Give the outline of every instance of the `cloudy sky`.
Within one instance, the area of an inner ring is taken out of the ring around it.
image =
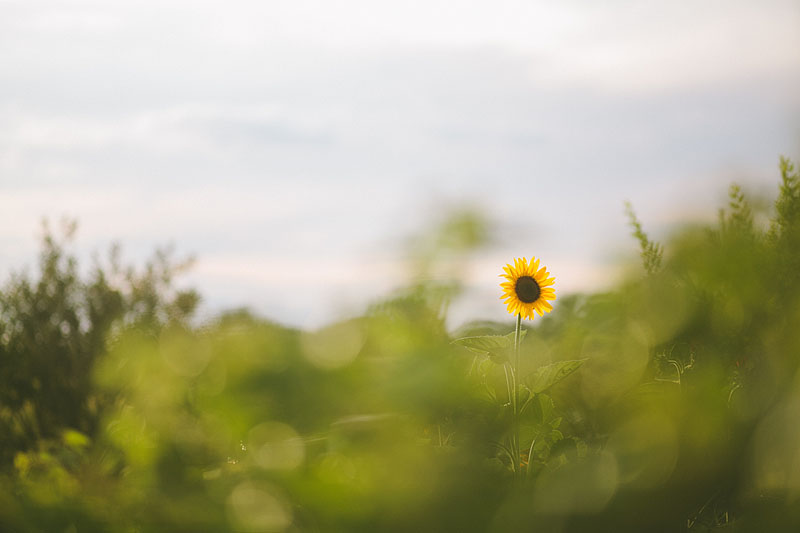
[[[165,242],[198,259],[187,281],[203,292],[207,312],[242,304],[288,324],[313,327],[341,314],[354,313],[402,280],[403,239],[433,222],[449,207],[468,204],[483,210],[496,225],[495,245],[473,259],[466,277],[471,289],[453,311],[456,318],[503,318],[496,278],[503,264],[518,255],[539,255],[557,276],[559,291],[589,290],[611,279],[619,254],[635,252],[622,211],[623,201],[632,200],[647,228],[662,236],[681,219],[713,217],[731,180],[764,195],[776,191],[778,156],[800,156],[800,5],[796,0],[647,2],[570,0],[558,2],[520,1],[231,0],[216,3],[181,0],[0,0],[0,278],[35,261],[40,219],[69,216],[79,219],[78,251],[86,257],[118,240],[133,261]]]

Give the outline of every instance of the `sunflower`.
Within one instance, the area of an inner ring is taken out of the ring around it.
[[[499,275],[507,280],[501,284],[504,293],[500,298],[505,301],[509,313],[513,315],[519,314],[523,318],[532,320],[535,316],[534,311],[541,315],[552,310],[552,306],[548,300],[555,300],[554,278],[549,276],[545,266],[539,267],[539,260],[533,257],[529,264],[526,258],[514,259],[514,265],[509,264],[504,267],[505,274]]]

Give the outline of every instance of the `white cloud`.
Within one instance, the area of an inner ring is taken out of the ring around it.
[[[331,288],[321,300],[362,302],[384,286],[353,283],[374,273],[363,265],[396,261],[399,236],[424,227],[429,214],[461,199],[484,205],[499,225],[500,244],[469,282],[485,291],[500,256],[535,252],[559,267],[563,290],[582,290],[602,282],[608,250],[628,241],[621,202],[629,198],[655,231],[674,222],[674,210],[684,200],[673,192],[697,183],[692,211],[713,210],[717,197],[709,198],[721,170],[739,169],[755,183],[774,188],[777,154],[796,154],[800,111],[800,40],[797,3],[787,1],[747,2],[497,2],[237,1],[214,5],[200,2],[0,1],[0,269],[33,258],[31,239],[41,216],[80,218],[82,250],[118,239],[138,257],[157,244],[176,242],[180,250],[197,254],[211,305],[249,303],[268,313],[288,313],[302,323],[309,300],[290,296],[305,257],[331,267],[321,278]]]

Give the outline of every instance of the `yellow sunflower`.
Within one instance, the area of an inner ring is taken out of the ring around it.
[[[534,311],[541,315],[552,310],[552,306],[549,301],[555,300],[554,277],[550,278],[545,266],[539,267],[539,260],[533,257],[529,264],[526,258],[514,259],[514,265],[509,264],[504,267],[505,274],[499,275],[507,280],[501,284],[504,293],[500,298],[505,301],[509,313],[513,315],[520,314],[523,318],[532,320],[535,316]]]

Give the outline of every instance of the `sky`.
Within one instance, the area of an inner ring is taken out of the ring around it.
[[[800,157],[800,4],[795,0],[663,1],[427,1],[324,0],[193,2],[186,0],[0,0],[0,279],[35,264],[41,220],[72,217],[80,223],[74,248],[84,259],[118,241],[130,261],[141,262],[155,247],[173,243],[179,255],[196,256],[195,266],[182,281],[202,292],[206,314],[241,305],[285,324],[310,328],[362,311],[366,305],[404,282],[407,238],[430,227],[449,210],[467,205],[484,213],[493,224],[493,242],[464,265],[465,295],[453,304],[451,321],[504,318],[497,275],[514,257],[536,255],[556,274],[559,294],[595,290],[614,280],[621,257],[636,255],[622,205],[630,200],[647,230],[662,238],[683,221],[714,218],[732,180],[756,195],[773,195],[777,189],[779,156]]]

